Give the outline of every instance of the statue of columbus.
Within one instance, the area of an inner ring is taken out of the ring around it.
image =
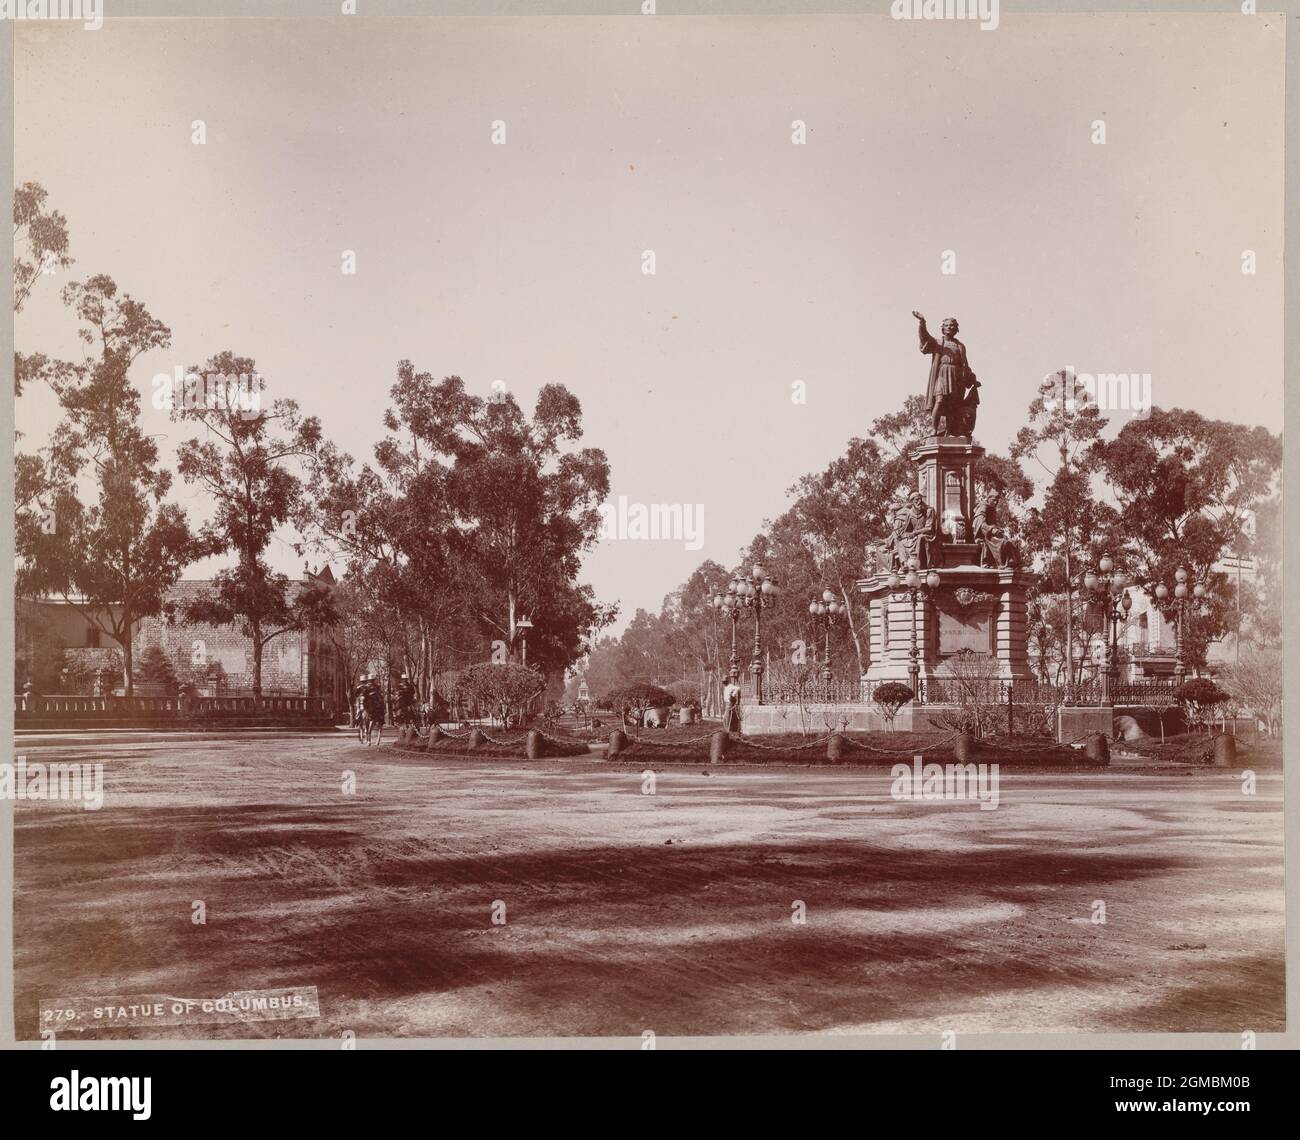
[[[956,319],[949,317],[942,322],[940,338],[936,339],[929,333],[924,316],[915,310],[912,315],[917,318],[921,353],[932,356],[926,394],[926,409],[932,419],[932,429],[935,436],[962,436],[968,439],[972,436],[979,401],[978,390],[980,385],[968,363],[965,345],[955,337],[960,328]]]

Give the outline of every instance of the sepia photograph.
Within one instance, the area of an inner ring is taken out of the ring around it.
[[[150,1117],[147,1096],[79,1076],[136,1048],[623,1047],[1218,1050],[1223,1063],[1293,1045],[1286,1012],[1284,431],[1287,40],[1297,14],[1232,2],[1151,11],[955,0],[710,10],[634,0],[573,10],[337,2],[256,6],[26,1],[0,5],[13,71],[13,720],[0,777],[10,921],[4,1032],[12,1047],[59,1057],[47,1107]],[[1107,1113],[1248,1111],[1250,1090],[1152,1088],[1114,1068]]]

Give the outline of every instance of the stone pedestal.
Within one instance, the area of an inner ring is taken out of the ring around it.
[[[941,521],[948,541],[958,544],[971,543],[969,551],[955,553],[954,565],[960,565],[962,557],[973,558],[976,548],[971,541],[973,516],[975,508],[975,467],[985,451],[980,446],[960,437],[931,437],[911,452],[910,457],[917,466],[918,488],[927,505],[935,511]]]
[[[1027,656],[1027,591],[1033,580],[1030,571],[971,567],[941,568],[938,590],[921,589],[915,607],[917,657],[921,679],[936,676],[945,658],[965,648],[996,660],[998,676],[1010,679],[1031,677]],[[860,580],[857,587],[866,596],[870,617],[870,663],[864,679],[869,682],[889,680],[910,681],[913,611],[910,591],[904,588],[890,590],[887,573]]]
[[[1027,656],[1027,591],[1038,579],[1031,569],[979,565],[979,544],[972,541],[975,506],[975,469],[984,449],[966,439],[932,436],[910,454],[917,467],[918,488],[926,503],[940,516],[945,534],[943,545],[932,552],[940,581],[937,589],[922,587],[913,608],[911,592],[904,587],[890,588],[888,566],[873,567],[857,584],[870,613],[870,662],[864,677],[864,700],[875,683],[888,680],[909,683],[914,620],[920,680],[942,676],[943,662],[964,648],[992,659],[998,676],[1009,680],[1031,677]]]

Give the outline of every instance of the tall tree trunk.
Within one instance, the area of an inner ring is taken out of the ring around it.
[[[430,697],[429,688],[429,672],[428,667],[430,651],[430,640],[426,619],[422,615],[419,620],[420,632],[420,639],[419,658],[415,680],[417,693],[421,703],[427,703]]]
[[[840,589],[841,595],[844,601],[845,611],[845,617],[854,647],[858,665],[857,675],[859,678],[866,672],[867,664],[864,660],[862,647],[854,615],[854,611],[849,593],[846,587],[841,582]]]
[[[1073,663],[1073,601],[1071,547],[1067,537],[1065,546],[1066,624],[1066,648],[1067,660],[1066,679],[1067,699],[1073,699],[1075,689]]]
[[[253,694],[256,704],[260,704],[262,693],[262,659],[264,644],[262,639],[260,622],[253,621],[251,625],[253,653]]]
[[[131,608],[129,603],[123,603],[122,619],[123,638],[120,643],[123,651],[123,670],[124,692],[127,698],[132,698],[134,694],[133,687],[133,621]]]

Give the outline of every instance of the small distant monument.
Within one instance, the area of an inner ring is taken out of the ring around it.
[[[915,607],[915,665],[921,681],[941,676],[944,660],[965,649],[988,657],[1003,679],[1028,678],[1026,591],[1038,580],[1034,572],[1021,566],[1020,551],[1002,527],[1001,502],[995,491],[977,495],[976,468],[985,450],[972,441],[980,387],[957,333],[960,327],[954,318],[943,320],[939,337],[932,336],[922,315],[916,312],[921,352],[931,357],[925,400],[934,432],[909,453],[916,468],[916,485],[894,508],[886,542],[869,549],[866,576],[857,583],[870,612],[870,662],[863,678],[864,686],[886,680],[912,682],[913,604],[905,576],[914,568],[921,580]],[[927,584],[933,574],[938,584]]]

